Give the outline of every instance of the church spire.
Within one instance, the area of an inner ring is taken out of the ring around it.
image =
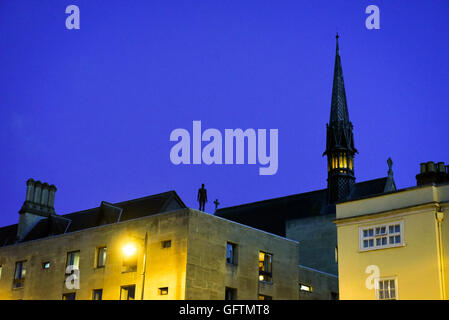
[[[349,195],[355,182],[354,169],[354,156],[357,151],[354,146],[353,131],[353,126],[349,119],[349,115],[347,103],[338,41],[339,37],[337,32],[336,41],[336,52],[332,93],[330,119],[329,124],[327,124],[327,134],[326,149],[322,156],[326,155],[328,159],[328,199],[329,203],[334,203],[346,199]]]
[[[330,122],[339,121],[349,121],[349,113],[348,113],[343,74],[341,63],[341,59],[339,53],[339,44],[338,42],[339,36],[337,32],[336,39],[336,53],[334,70],[334,74],[332,94],[331,109]]]

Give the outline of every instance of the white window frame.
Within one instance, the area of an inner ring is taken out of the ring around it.
[[[359,251],[368,251],[389,248],[399,247],[404,246],[404,228],[403,221],[396,221],[390,222],[381,223],[374,225],[359,227]],[[394,226],[399,224],[400,228],[399,234],[396,232],[390,233],[390,226]],[[398,235],[400,236],[400,242],[396,243],[390,243],[390,237],[394,237]],[[373,241],[373,246],[364,247],[364,240]],[[373,231],[372,236],[364,237],[364,231],[368,231],[372,229]],[[386,237],[387,244],[382,245],[382,238]],[[381,232],[382,228],[385,228],[385,233]],[[380,238],[380,245],[376,242]],[[379,230],[379,234],[375,232]]]
[[[377,282],[375,288],[375,299],[378,300],[399,300],[398,293],[398,284],[397,277],[385,277],[383,278],[379,278],[375,280]],[[395,288],[394,286],[395,295],[394,299],[389,298],[387,299],[380,299],[380,293],[379,295],[380,287],[380,282],[390,281],[393,280]]]

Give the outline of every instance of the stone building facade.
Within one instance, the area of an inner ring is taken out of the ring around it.
[[[0,228],[0,240],[3,244],[0,248],[0,299],[43,299],[47,300],[72,299],[219,299],[298,299],[298,242],[290,240],[208,214],[184,207],[173,191],[165,194],[109,205],[120,213],[117,221],[104,223],[105,210],[99,208],[57,217],[70,220],[68,229],[59,234],[49,234],[43,226],[51,217],[39,221],[42,225],[36,224],[25,239],[19,242],[10,240],[11,230],[19,230],[17,225]],[[140,206],[147,209],[140,211],[140,216],[131,212]],[[166,209],[151,211],[156,205]]]

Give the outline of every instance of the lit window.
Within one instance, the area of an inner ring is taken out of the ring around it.
[[[42,264],[42,268],[45,269],[49,269],[51,265],[49,261],[44,262]]]
[[[259,280],[262,281],[268,282],[272,282],[272,256],[271,254],[260,251],[259,254]]]
[[[74,292],[70,293],[67,293],[62,295],[62,300],[75,300],[76,296],[76,293]]]
[[[18,261],[20,262],[16,262],[14,277],[13,286],[15,288],[20,288],[24,286],[25,277],[26,273],[26,261]]]
[[[402,245],[403,231],[402,222],[396,222],[380,225],[364,228],[360,228],[360,250],[368,250],[400,246]]]
[[[92,300],[102,300],[102,294],[103,290],[101,289],[97,289],[93,290],[92,296]]]
[[[168,295],[168,287],[163,287],[158,289],[159,295]]]
[[[2,271],[2,265],[0,265],[0,279],[1,281]]]
[[[307,292],[312,292],[312,287],[308,285],[304,284],[300,284],[300,291]]]
[[[123,252],[122,259],[122,271],[123,273],[128,272],[135,272],[137,269],[137,246],[132,243],[128,243],[122,248]]]
[[[166,241],[162,241],[162,248],[170,248],[171,246],[171,240],[164,240]]]
[[[97,249],[97,268],[101,268],[105,266],[107,254],[107,247],[101,247]]]
[[[237,264],[236,253],[236,249],[237,245],[232,243],[229,243],[228,241],[226,248],[226,262],[229,264],[233,264],[233,265]]]
[[[75,252],[70,252],[67,254],[66,269],[66,274],[71,274],[72,272],[72,270],[78,269],[79,271],[80,252],[81,251],[73,251]],[[69,270],[67,269],[68,267],[69,269]]]
[[[347,168],[347,160],[346,153],[343,153],[342,158],[342,163],[341,167],[343,168]]]
[[[394,279],[384,279],[378,280],[378,287],[376,290],[376,298],[379,300],[395,300],[397,296],[396,279],[392,278]]]
[[[121,289],[120,296],[120,300],[134,300],[135,298],[135,285],[131,285],[127,286],[122,286]]]
[[[237,289],[228,287],[226,287],[225,290],[225,300],[236,300],[237,298]]]
[[[137,255],[135,254],[129,256],[123,257],[122,271],[123,273],[130,272],[136,272],[137,268]]]
[[[270,296],[264,295],[260,295],[259,293],[258,298],[258,300],[272,300],[272,297]]]

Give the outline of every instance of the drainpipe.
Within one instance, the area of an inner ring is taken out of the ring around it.
[[[146,232],[145,235],[144,253],[143,258],[143,265],[142,282],[141,299],[142,300],[144,300],[144,292],[145,282],[146,264],[147,247],[148,237],[148,232]]]
[[[440,282],[441,296],[443,300],[446,300],[446,287],[445,282],[444,265],[445,267],[444,258],[443,246],[442,235],[442,222],[444,218],[444,213],[441,209],[441,207],[437,204],[436,206],[435,215],[437,223],[437,238],[438,256],[439,268],[440,278]]]

